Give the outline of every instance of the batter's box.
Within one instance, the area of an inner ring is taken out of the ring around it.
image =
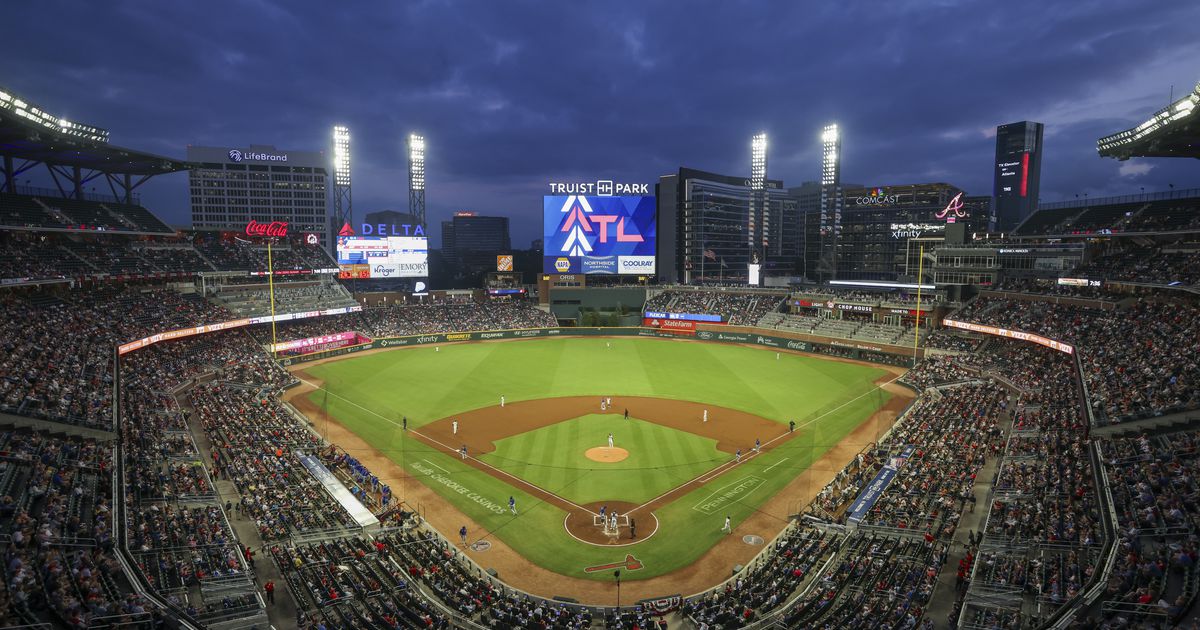
[[[765,479],[754,475],[750,475],[720,487],[691,508],[706,515],[723,511],[723,509],[741,499],[765,483]]]

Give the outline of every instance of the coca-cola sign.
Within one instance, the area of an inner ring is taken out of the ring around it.
[[[286,237],[288,229],[288,222],[274,221],[267,223],[260,223],[252,219],[245,227],[245,233],[250,236],[263,237]]]

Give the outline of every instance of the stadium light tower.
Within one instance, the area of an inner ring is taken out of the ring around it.
[[[769,221],[769,213],[767,208],[769,203],[766,188],[767,164],[767,134],[763,132],[753,136],[751,144],[751,206],[749,216],[749,244],[752,252],[765,251],[768,245]],[[752,262],[757,262],[759,258],[752,253]]]
[[[350,156],[350,134],[347,126],[338,125],[333,128],[333,160],[334,184],[333,189],[334,209],[329,232],[331,244],[336,242],[336,236],[344,225],[352,223],[352,206]]]
[[[821,137],[822,143],[822,163],[820,205],[820,234],[821,250],[818,265],[818,271],[821,280],[832,280],[836,275],[837,245],[840,235],[843,203],[840,179],[841,133],[837,123],[824,126]]]
[[[425,178],[425,140],[423,136],[414,133],[409,135],[408,140],[409,170],[409,213],[416,216],[420,225],[425,225],[426,219]]]

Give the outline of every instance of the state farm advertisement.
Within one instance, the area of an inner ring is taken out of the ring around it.
[[[694,334],[696,325],[695,321],[652,318],[646,318],[642,321],[644,326],[684,334]]]

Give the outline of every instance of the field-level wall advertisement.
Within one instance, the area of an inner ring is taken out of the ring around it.
[[[620,196],[550,195],[544,197],[543,272],[553,274],[645,275],[656,274],[656,197],[646,195]]]

